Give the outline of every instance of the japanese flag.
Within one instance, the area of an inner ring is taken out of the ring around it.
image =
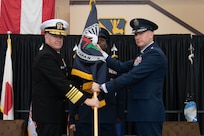
[[[7,41],[7,48],[5,60],[4,70],[2,86],[1,94],[0,109],[3,114],[3,120],[12,120],[14,119],[14,115],[13,92],[13,73],[12,68],[11,51],[11,42],[10,35]]]

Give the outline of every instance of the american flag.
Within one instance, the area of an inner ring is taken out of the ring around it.
[[[40,27],[41,23],[45,21],[46,20],[54,18],[55,10],[55,0],[0,0],[0,34],[6,34],[8,30],[9,31],[10,31],[14,34],[41,34]]]

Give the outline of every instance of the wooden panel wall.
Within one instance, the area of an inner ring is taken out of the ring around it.
[[[68,22],[70,26],[70,24],[69,21],[70,23],[70,0],[56,0],[55,7],[55,18],[63,19],[64,20]],[[69,33],[69,28],[67,31],[68,35]]]

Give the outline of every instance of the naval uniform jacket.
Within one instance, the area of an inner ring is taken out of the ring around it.
[[[33,62],[32,81],[32,110],[33,118],[36,122],[47,123],[61,123],[65,121],[65,103],[66,97],[74,103],[76,104],[77,103],[81,104],[87,98],[73,86],[71,81],[68,80],[66,74],[66,66],[63,62],[59,54],[53,49],[49,46],[45,44],[42,50],[40,50],[35,59],[34,64]],[[72,93],[70,92],[74,92],[80,96],[82,96],[76,98],[70,97],[69,93]]]
[[[122,75],[114,80],[110,81],[106,83],[106,87],[108,92],[119,90],[122,90],[119,88],[129,87],[128,97],[127,120],[132,121],[165,121],[165,109],[163,103],[163,96],[162,91],[163,87],[163,83],[167,69],[167,60],[165,55],[156,43],[152,43],[149,47],[146,48],[141,56],[142,60],[133,65],[134,61],[135,60],[131,60],[123,63],[113,59],[112,60],[110,56],[106,59],[108,66],[118,72],[123,73]]]

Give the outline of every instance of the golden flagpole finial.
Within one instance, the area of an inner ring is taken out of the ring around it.
[[[7,31],[8,39],[10,39],[10,37],[11,31]]]
[[[92,10],[92,2],[94,2],[95,4],[96,0],[90,0],[89,4],[90,6],[90,10]]]
[[[10,54],[12,54],[11,39],[10,36],[12,32],[11,31],[7,31],[8,39],[7,40],[8,48],[10,48]]]

